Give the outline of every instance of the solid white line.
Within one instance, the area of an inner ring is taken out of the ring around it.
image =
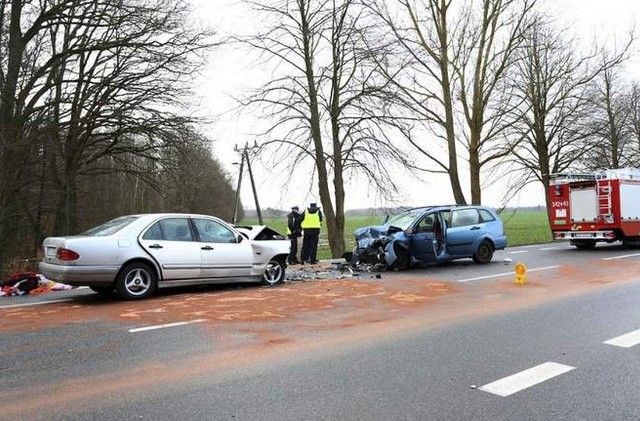
[[[625,255],[612,257],[606,258],[604,258],[602,259],[606,261],[610,260],[614,260],[626,258],[631,257],[635,257],[640,256],[640,253],[637,253],[633,254]]]
[[[69,298],[67,299],[63,299],[47,301],[37,302],[19,304],[3,306],[0,306],[0,309],[4,309],[22,307],[23,307],[48,304],[55,303],[73,301],[71,300],[73,299]]]
[[[611,345],[625,348],[629,348],[634,346],[640,343],[640,329],[639,329],[612,339],[603,342],[603,343]]]
[[[516,251],[506,252],[509,254],[518,254],[527,253],[530,251],[526,250],[522,250],[524,251]]]
[[[196,319],[196,320],[181,322],[172,323],[159,325],[150,326],[139,328],[129,329],[128,331],[131,333],[141,332],[144,331],[160,329],[164,328],[180,326],[197,323],[205,322],[207,319]]]
[[[463,279],[461,280],[456,281],[458,282],[465,282],[477,280],[487,279],[505,276],[512,275],[514,275],[514,272],[503,272],[505,273],[500,273],[496,274],[477,277]],[[538,271],[554,269],[559,267],[559,265],[553,265],[555,266],[551,266],[529,269],[527,269],[527,272],[534,272]]]
[[[479,389],[502,397],[506,397],[525,389],[575,369],[574,367],[553,362],[547,362],[534,367],[490,383],[479,388]]]

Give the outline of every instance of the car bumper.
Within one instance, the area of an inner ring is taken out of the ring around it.
[[[116,266],[66,266],[44,262],[40,262],[39,267],[39,272],[49,279],[75,286],[102,286],[112,284],[120,268]]]

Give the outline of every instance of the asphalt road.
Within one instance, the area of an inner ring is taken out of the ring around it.
[[[513,248],[497,253],[491,265],[477,265],[468,260],[403,272],[345,275],[342,279],[293,282],[274,288],[246,287],[217,287],[167,291],[145,302],[124,302],[82,290],[0,299],[0,388],[3,398],[0,419],[48,420],[179,419],[230,420],[640,420],[640,387],[636,379],[640,373],[640,306],[640,251],[605,245],[592,251],[578,251],[562,243]],[[514,262],[523,262],[528,266],[527,285],[514,285]]]

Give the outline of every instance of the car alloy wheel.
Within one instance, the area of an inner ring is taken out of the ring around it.
[[[268,264],[263,275],[262,282],[260,282],[264,285],[273,285],[284,281],[285,275],[285,269],[284,260],[271,259]]]
[[[157,287],[157,281],[155,273],[147,264],[135,262],[129,264],[122,269],[118,277],[116,284],[116,290],[124,299],[135,300],[147,298],[154,293]]]

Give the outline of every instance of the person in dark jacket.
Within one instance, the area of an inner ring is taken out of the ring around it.
[[[310,206],[304,211],[301,223],[301,227],[303,231],[303,238],[301,256],[302,263],[313,264],[318,263],[317,256],[318,241],[323,219],[322,212],[316,203],[310,203]]]
[[[303,215],[299,211],[298,206],[293,206],[290,213],[287,216],[287,236],[290,240],[290,252],[288,258],[288,264],[301,264],[297,257],[298,249],[298,238],[302,235],[301,222]]]

